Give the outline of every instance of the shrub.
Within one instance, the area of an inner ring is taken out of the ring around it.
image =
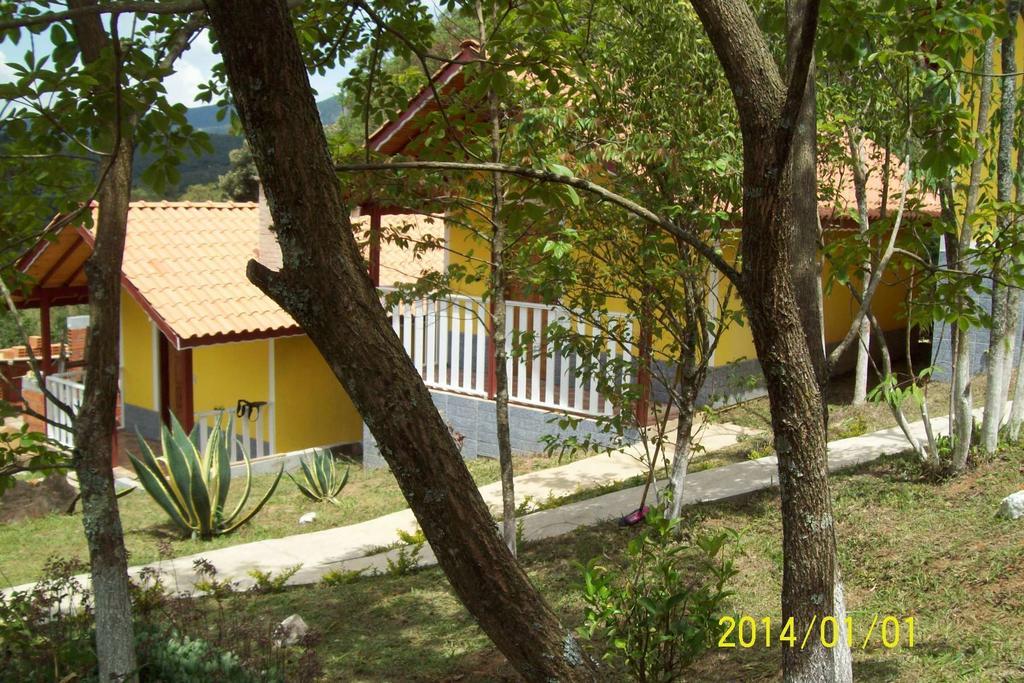
[[[724,602],[731,593],[724,587],[737,573],[732,560],[724,558],[722,550],[736,532],[726,531],[693,535],[682,534],[680,520],[667,520],[660,510],[652,509],[646,518],[643,532],[631,540],[626,549],[627,566],[623,569],[604,567],[593,558],[582,569],[583,578],[582,595],[585,606],[585,622],[579,633],[603,645],[602,658],[627,671],[637,682],[679,680],[682,671],[715,643],[721,632],[719,618]]]
[[[401,530],[396,531],[402,543],[398,548],[398,557],[394,560],[387,558],[387,574],[393,576],[401,576],[411,574],[419,568],[420,555],[427,539],[420,528],[412,533]]]
[[[300,563],[281,570],[275,577],[274,571],[263,571],[256,569],[251,569],[248,573],[254,580],[254,584],[250,590],[255,593],[262,594],[275,594],[283,592],[288,580],[293,576],[302,568],[302,564]]]
[[[342,477],[333,455],[329,450],[315,449],[311,457],[312,462],[308,465],[304,457],[299,460],[304,479],[301,483],[289,474],[288,476],[304,496],[316,502],[329,502],[335,505],[339,505],[337,498],[347,484],[349,477],[349,468],[346,468]]]
[[[230,420],[226,431],[219,424],[212,431],[201,454],[195,444],[195,430],[190,438],[172,414],[172,429],[163,428],[161,436],[162,456],[156,457],[144,439],[140,436],[141,455],[129,454],[141,484],[154,500],[163,508],[177,528],[186,536],[208,540],[215,536],[230,533],[253,518],[264,506],[276,489],[283,472],[283,464],[273,483],[261,500],[248,513],[241,515],[250,495],[252,483],[251,463],[243,447],[242,452],[246,468],[246,480],[244,493],[233,511],[225,514],[225,505],[231,483],[229,438],[234,429]]]
[[[329,571],[322,576],[320,580],[320,585],[327,588],[344,586],[354,583],[364,576],[365,569],[353,570],[348,570],[338,569]]]

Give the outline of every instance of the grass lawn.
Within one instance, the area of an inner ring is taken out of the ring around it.
[[[961,479],[937,484],[918,479],[906,458],[890,458],[833,479],[842,565],[850,610],[857,630],[867,627],[873,614],[916,617],[916,646],[886,650],[877,641],[855,654],[855,677],[863,681],[1007,681],[1024,679],[1024,522],[999,521],[994,515],[999,499],[1024,486],[1024,452],[1017,450],[982,465]],[[310,586],[275,595],[235,597],[235,610],[278,620],[296,612],[323,637],[319,649],[330,681],[504,680],[511,672],[450,592],[443,574],[434,567],[409,576],[377,576],[334,588]],[[736,550],[740,570],[730,608],[735,614],[780,619],[781,533],[776,497],[766,492],[739,503],[702,506],[696,513],[708,527],[731,527],[742,534]],[[521,555],[527,571],[568,625],[582,620],[577,563],[601,554],[616,562],[634,531],[608,525],[529,545]],[[778,680],[781,654],[777,648],[709,652],[686,680]]]
[[[357,464],[352,466],[349,481],[340,499],[341,506],[315,503],[303,497],[287,476],[283,477],[273,497],[256,517],[233,534],[208,541],[182,539],[168,521],[166,514],[143,490],[138,490],[119,500],[130,564],[144,564],[160,559],[160,545],[169,544],[172,556],[182,556],[222,547],[357,523],[406,508],[407,504],[392,474],[386,469],[366,470]],[[88,560],[80,513],[72,516],[55,515],[0,526],[0,585],[8,587],[37,579],[46,560],[52,556]],[[466,462],[474,478],[481,485],[497,481],[500,476],[497,459],[478,458]],[[558,458],[535,456],[516,458],[516,473],[521,474],[558,465]],[[255,504],[272,483],[274,475],[254,476],[250,505]],[[244,479],[235,479],[229,501],[230,510],[244,488]],[[299,526],[298,518],[308,511],[317,511],[318,519],[311,524]]]

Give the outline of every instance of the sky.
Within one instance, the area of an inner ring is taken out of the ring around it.
[[[219,60],[219,56],[213,54],[209,40],[208,32],[203,31],[193,42],[189,50],[178,60],[176,73],[164,81],[170,101],[188,106],[200,106],[205,103],[194,101],[199,85],[208,79],[212,68]],[[339,90],[339,85],[351,66],[347,64],[329,71],[323,76],[315,75],[311,76],[311,84],[317,92],[316,100],[320,101],[337,94]],[[22,60],[25,50],[24,41],[19,47],[6,43],[0,44],[0,82],[11,82],[14,73],[8,63]],[[48,43],[41,36],[37,38],[37,52],[43,51]]]

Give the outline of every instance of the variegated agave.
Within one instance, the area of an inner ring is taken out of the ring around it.
[[[302,484],[289,474],[289,476],[304,496],[317,502],[329,502],[335,505],[339,505],[337,498],[347,483],[350,469],[346,468],[342,476],[333,456],[329,451],[315,449],[312,455],[312,461],[309,465],[304,458],[300,459],[300,464],[304,480]]]
[[[252,483],[251,463],[243,447],[242,453],[246,468],[245,491],[230,514],[224,510],[231,482],[229,435],[234,434],[232,420],[225,431],[219,423],[211,432],[202,453],[172,414],[171,429],[163,428],[161,434],[161,456],[157,457],[143,438],[139,435],[140,457],[129,454],[141,484],[150,495],[167,513],[173,522],[185,535],[206,540],[234,531],[254,517],[267,502],[276,489],[283,472],[283,465],[270,488],[259,502],[246,513],[242,513],[251,493]]]

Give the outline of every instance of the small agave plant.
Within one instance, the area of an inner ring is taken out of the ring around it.
[[[332,454],[328,451],[317,449],[312,453],[312,462],[308,465],[304,457],[299,460],[304,479],[301,483],[289,474],[289,476],[304,496],[316,502],[329,502],[335,505],[339,505],[337,498],[346,485],[349,478],[349,467],[342,475]]]
[[[272,485],[260,501],[243,516],[242,511],[249,499],[252,486],[251,463],[243,448],[242,453],[246,468],[246,480],[244,493],[230,514],[224,510],[231,482],[229,435],[233,434],[233,424],[230,420],[226,431],[219,424],[211,431],[202,453],[173,416],[171,429],[163,428],[161,435],[161,454],[158,458],[140,435],[141,453],[139,457],[129,454],[142,486],[165,511],[184,535],[205,540],[232,532],[253,518],[263,507],[275,491],[283,472],[283,464]]]

